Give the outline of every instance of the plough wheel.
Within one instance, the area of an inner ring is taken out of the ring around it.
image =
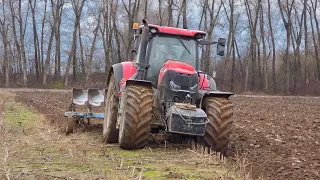
[[[106,100],[105,114],[104,118],[103,129],[103,133],[104,139],[106,143],[118,143],[119,131],[120,130],[116,129],[117,116],[119,101],[118,97],[116,96],[117,94],[114,78],[113,74],[111,74]]]
[[[147,144],[150,133],[150,123],[152,119],[153,91],[151,87],[148,87],[136,85],[127,86],[126,93],[124,99],[124,106],[123,111],[121,116],[119,134],[119,146],[124,149],[138,149],[143,148]]]
[[[79,121],[79,118],[70,116],[71,117],[68,117],[66,128],[65,131],[66,129],[66,135],[71,134],[69,133],[73,133],[74,129]]]
[[[233,114],[233,105],[231,101],[227,98],[221,98],[210,97],[206,98],[204,106],[209,120],[209,122],[206,126],[206,131],[204,136],[204,140],[206,144],[214,150],[221,153],[225,155],[227,151],[231,133],[233,122],[232,118]]]

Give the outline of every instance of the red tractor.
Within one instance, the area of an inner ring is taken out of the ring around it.
[[[133,51],[136,60],[128,62],[117,63],[112,66],[108,77],[108,88],[106,96],[106,103],[103,127],[103,135],[106,143],[119,143],[119,146],[124,149],[136,149],[143,148],[147,143],[151,133],[165,132],[172,135],[178,135],[186,137],[190,137],[202,142],[216,151],[223,153],[227,151],[232,125],[233,106],[229,97],[234,94],[227,92],[221,92],[216,89],[216,84],[214,80],[209,74],[199,71],[199,45],[206,45],[217,44],[217,54],[223,57],[224,53],[225,39],[221,38],[217,42],[205,40],[206,32],[190,30],[148,24],[146,20],[143,20],[143,26],[134,28],[135,34],[134,42],[135,47]]]

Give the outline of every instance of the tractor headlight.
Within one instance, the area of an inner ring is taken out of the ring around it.
[[[181,86],[176,84],[175,82],[171,80],[170,82],[170,86],[172,90],[180,90],[181,88]]]
[[[194,91],[197,90],[198,86],[198,84],[193,85],[195,86],[190,87],[190,90]]]

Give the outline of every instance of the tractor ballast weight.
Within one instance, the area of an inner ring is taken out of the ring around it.
[[[193,105],[181,103],[176,103],[169,108],[168,113],[168,119],[167,124],[168,128],[168,132],[172,133],[189,135],[198,136],[203,136],[205,132],[205,126],[208,122],[206,113],[201,109],[197,108]]]
[[[198,46],[217,44],[217,54],[221,56],[224,54],[225,39],[221,38],[217,41],[205,40],[206,32],[153,25],[143,20],[143,26],[134,25],[135,37],[135,49],[131,52],[136,52],[135,60],[120,63],[112,65],[107,80],[108,86],[105,95],[105,109],[103,127],[103,135],[106,143],[119,143],[119,146],[124,149],[136,149],[143,148],[147,143],[151,132],[164,132],[198,139],[206,145],[222,153],[226,153],[232,127],[232,103],[229,97],[234,94],[227,92],[221,92],[217,90],[215,81],[209,74],[199,71],[199,53]],[[84,113],[75,113],[72,111],[68,115],[75,116],[75,114],[82,117],[103,117],[96,114],[92,115]],[[96,92],[89,93],[88,101],[92,95],[96,95],[95,101],[99,106],[101,103],[101,94]],[[85,95],[79,92],[76,99],[80,104],[84,104]],[[154,113],[160,114],[161,117],[156,119]]]

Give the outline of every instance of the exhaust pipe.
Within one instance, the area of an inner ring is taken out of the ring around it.
[[[133,76],[133,79],[141,80],[145,80],[147,76],[147,70],[149,66],[149,63],[147,59],[146,58],[146,52],[149,39],[149,28],[148,23],[146,19],[143,19],[142,22],[144,26],[142,30],[141,41],[139,48],[139,55],[137,58],[137,70],[136,75]]]

